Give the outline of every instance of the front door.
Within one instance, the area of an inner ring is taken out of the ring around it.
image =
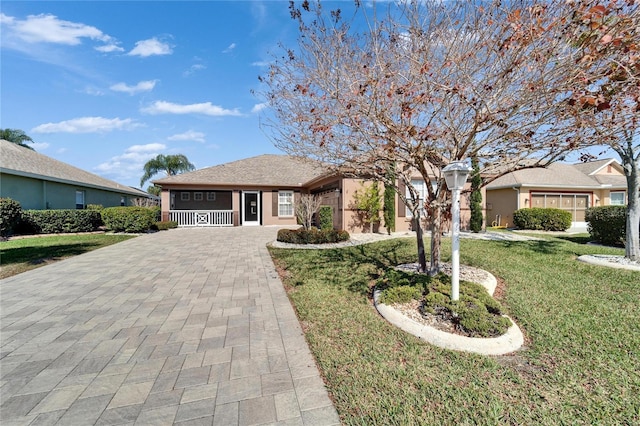
[[[260,225],[259,218],[260,205],[259,194],[258,192],[245,191],[243,194],[243,226],[252,226]]]

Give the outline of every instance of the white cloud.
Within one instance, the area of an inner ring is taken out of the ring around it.
[[[165,55],[173,53],[172,48],[169,44],[160,41],[156,37],[149,39],[136,42],[136,46],[127,55],[133,56],[137,56],[146,57],[154,55]]]
[[[257,113],[267,108],[268,107],[268,103],[261,103],[254,105],[251,111],[253,113]]]
[[[256,62],[252,62],[251,65],[257,67],[268,67],[270,64],[270,62],[266,61],[254,61]]]
[[[45,142],[39,143],[40,142],[36,142],[28,145],[32,147],[37,151],[39,151],[46,150],[50,145],[50,144]]]
[[[202,143],[206,142],[205,141],[205,134],[201,132],[198,132],[191,130],[180,134],[176,134],[166,138],[171,141],[194,141]]]
[[[57,16],[49,14],[30,15],[25,19],[20,19],[2,14],[0,14],[0,22],[4,25],[3,32],[4,30],[3,38],[9,39],[9,46],[17,47],[10,41],[17,39],[27,43],[46,43],[68,45],[74,46],[82,43],[83,39],[87,39],[96,40],[107,44],[105,46],[100,46],[95,48],[101,51],[109,52],[118,50],[117,43],[114,39],[97,28],[89,25],[59,19]]]
[[[187,70],[183,72],[183,76],[189,76],[200,70],[206,69],[206,66],[201,64],[194,64]]]
[[[99,51],[104,53],[117,52],[121,52],[125,50],[125,49],[114,43],[115,44],[109,44],[102,46],[95,47],[95,49]]]
[[[50,123],[42,124],[32,129],[31,132],[36,133],[98,133],[109,132],[115,130],[130,130],[143,126],[132,119],[128,119],[96,117],[82,117],[55,123]]]
[[[231,43],[226,49],[221,52],[223,53],[230,53],[237,47],[236,43]]]
[[[143,145],[134,145],[127,148],[123,154],[113,157],[108,161],[102,163],[95,167],[94,170],[101,173],[106,174],[118,181],[137,180],[142,176],[144,164],[149,160],[157,156],[162,150],[166,149],[166,145],[159,143],[151,143]]]
[[[164,101],[156,101],[150,106],[141,109],[141,112],[154,115],[161,114],[200,114],[212,116],[240,116],[241,114],[238,109],[229,110],[216,105],[212,105],[211,102],[191,104],[182,105]]]
[[[158,80],[148,80],[146,81],[141,81],[134,86],[130,86],[122,82],[113,85],[109,88],[114,91],[128,93],[129,95],[133,95],[137,93],[149,91],[153,90]]]

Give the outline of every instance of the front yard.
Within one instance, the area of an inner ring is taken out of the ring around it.
[[[297,250],[271,249],[303,326],[306,336],[345,424],[461,424],[640,424],[640,273],[591,265],[576,261],[577,255],[598,253],[621,254],[622,250],[588,246],[556,238],[541,241],[513,242],[461,240],[461,263],[488,270],[505,283],[497,297],[525,334],[525,349],[507,356],[491,357],[449,351],[432,346],[393,327],[378,315],[371,302],[371,284],[382,270],[390,266],[415,261],[415,240],[401,239],[342,249],[324,250]],[[443,260],[448,261],[450,240],[444,240]]]

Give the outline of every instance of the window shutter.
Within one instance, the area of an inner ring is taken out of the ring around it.
[[[397,215],[397,217],[406,217],[406,207],[400,196],[398,196],[397,207],[396,211]],[[404,183],[405,182],[399,181],[398,188],[398,193],[403,193],[401,194],[406,195],[406,187]]]
[[[273,217],[277,217],[278,215],[278,192],[279,191],[276,190],[272,191],[272,215]]]

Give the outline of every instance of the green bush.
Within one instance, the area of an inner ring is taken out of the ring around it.
[[[588,230],[592,239],[606,245],[615,245],[624,244],[626,237],[626,226],[627,212],[626,206],[603,206],[599,207],[593,207],[586,210],[586,220],[588,223]]]
[[[162,231],[170,229],[173,229],[178,227],[178,222],[174,221],[158,221],[150,228],[153,230]]]
[[[537,208],[526,208],[517,210],[514,214],[514,223],[519,229],[551,231],[564,231],[571,227],[572,220],[572,216],[569,211],[552,208]]]
[[[329,230],[333,229],[333,210],[331,206],[321,206],[318,213],[320,229],[325,230]]]
[[[347,231],[337,231],[333,229],[324,230],[320,230],[316,228],[312,228],[308,230],[302,228],[294,230],[284,229],[279,230],[277,236],[277,241],[295,244],[318,244],[333,243],[347,241],[350,237]]]
[[[103,205],[99,204],[88,204],[86,207],[86,209],[91,210],[98,210],[98,211],[103,209],[104,207]]]
[[[156,214],[155,209],[143,207],[112,207],[106,208],[101,211],[103,221],[106,228],[111,231],[116,232],[139,233],[148,231],[156,221]]]
[[[11,234],[20,221],[22,212],[21,206],[19,202],[8,198],[0,198],[0,237],[5,237]]]
[[[408,303],[414,300],[420,300],[422,297],[422,291],[420,288],[408,285],[403,285],[385,289],[381,294],[379,301],[384,304],[403,303]]]
[[[451,301],[451,278],[443,273],[431,278],[425,274],[407,272],[395,270],[387,270],[378,280],[375,287],[383,289],[380,300],[384,303],[406,303],[413,299],[422,300],[421,312],[440,316],[450,321],[461,331],[471,336],[478,337],[490,337],[504,334],[511,325],[510,320],[502,316],[502,309],[500,303],[491,297],[483,286],[479,284],[464,281],[460,281],[460,299],[455,302]],[[423,299],[419,296],[424,294]]]
[[[42,234],[84,232],[89,232],[97,230],[102,224],[101,216],[99,211],[95,210],[57,209],[59,210],[29,210],[23,211],[21,227],[22,232],[27,233]]]

